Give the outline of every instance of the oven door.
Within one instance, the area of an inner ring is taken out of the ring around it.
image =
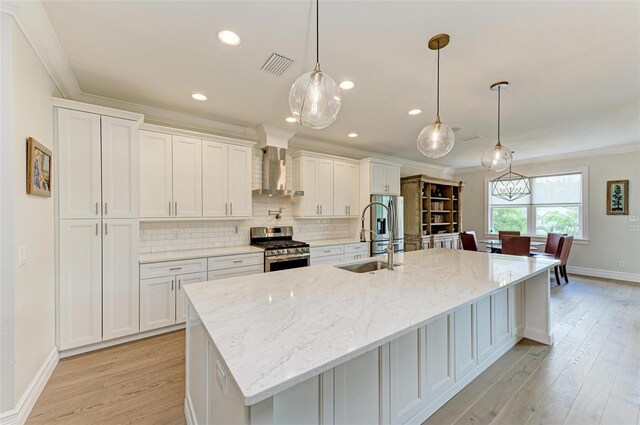
[[[271,272],[275,271],[291,269],[301,267],[305,267],[310,265],[310,255],[302,255],[294,254],[292,255],[282,255],[267,257],[265,259],[265,272]]]

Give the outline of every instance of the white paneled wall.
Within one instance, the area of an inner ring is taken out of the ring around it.
[[[325,239],[355,237],[360,220],[352,219],[315,219],[303,220],[293,219],[292,214],[293,201],[288,198],[253,197],[253,218],[249,220],[225,221],[227,220],[213,221],[164,222],[141,222],[140,227],[140,253],[245,245],[249,243],[249,227],[266,226],[290,225],[294,226],[294,239],[306,241]],[[262,152],[258,149],[253,150],[253,188],[260,188],[262,184]],[[292,160],[291,156],[287,155],[287,189],[293,188]],[[274,216],[268,216],[268,210],[276,210],[284,207],[281,220],[277,221]]]

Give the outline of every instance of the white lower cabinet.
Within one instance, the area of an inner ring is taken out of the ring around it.
[[[436,320],[426,325],[426,397],[427,403],[434,401],[443,393],[450,389],[454,383],[454,356],[453,319],[451,315],[447,315]]]
[[[455,357],[454,361],[455,365],[455,380],[459,381],[477,367],[477,356],[475,304],[471,304],[458,309],[454,314],[454,337]]]
[[[184,290],[185,285],[207,281],[207,272],[202,272],[200,273],[194,273],[176,276],[176,284],[177,288],[176,295],[176,323],[184,323],[186,320],[186,300]]]
[[[139,331],[138,272],[138,244],[139,232],[137,219],[113,219],[109,220],[89,219],[60,220],[59,283],[59,349],[66,350],[140,332]]]
[[[138,219],[114,219],[112,220],[104,220],[103,245],[103,279],[102,288],[103,340],[111,339],[137,333],[139,332],[139,271],[138,258],[139,223]]]
[[[423,326],[264,400],[248,407],[244,405],[243,398],[231,379],[221,358],[197,316],[189,318],[187,337],[187,399],[190,410],[187,414],[199,423],[212,425],[232,423],[242,423],[247,425],[278,424],[406,424],[421,423],[432,414],[520,339],[524,328],[524,283],[505,288],[468,305],[461,306]],[[504,337],[505,329],[512,329],[514,333]],[[207,338],[208,344],[203,350],[202,337]]]
[[[492,355],[495,349],[494,328],[494,321],[492,311],[493,297],[489,296],[479,300],[476,304],[476,320],[477,338],[476,336],[478,362],[482,363]]]
[[[140,330],[144,331],[184,323],[186,319],[186,299],[184,291],[185,285],[236,276],[263,273],[263,253],[254,253],[206,258],[200,258],[143,264],[140,268]]]
[[[344,261],[353,261],[370,257],[369,248],[369,244],[357,242],[355,243],[341,245],[319,246],[311,248],[311,265],[328,264],[337,264]]]
[[[102,268],[101,247],[102,243],[101,230],[101,220],[90,219],[82,220],[60,220],[60,245],[59,328],[59,343],[61,351],[67,349],[102,341]]]
[[[175,324],[175,276],[167,276],[163,277],[146,279],[141,279],[140,284],[140,330],[145,331]]]

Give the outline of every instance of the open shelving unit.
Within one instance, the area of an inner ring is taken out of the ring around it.
[[[462,229],[461,205],[462,197],[462,182],[431,177],[424,175],[414,176],[401,178],[401,191],[404,198],[405,234],[405,239],[407,250],[411,250],[412,246],[417,249],[426,244],[430,247],[434,247],[434,236],[440,238],[455,235],[457,241],[457,235]]]

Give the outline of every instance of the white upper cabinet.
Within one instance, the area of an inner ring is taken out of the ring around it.
[[[250,217],[252,210],[251,188],[252,166],[251,148],[204,140],[202,157],[203,169],[203,216],[208,217]]]
[[[334,161],[333,173],[334,191],[334,209],[333,214],[336,216],[359,216],[359,167],[356,163],[341,161]]]
[[[295,189],[304,191],[304,196],[295,200],[294,207],[294,216],[301,217],[308,217],[357,216],[359,208],[359,167],[357,162],[308,152],[298,152],[294,160],[294,183]]]
[[[321,216],[329,216],[333,215],[333,195],[334,191],[333,170],[333,160],[327,159],[318,159],[318,172],[316,177],[317,191],[317,201],[319,205],[319,211]]]
[[[101,120],[102,144],[102,185],[103,217],[108,218],[137,218],[139,214],[139,142],[138,123],[133,121],[113,117],[103,116]]]
[[[139,244],[139,219],[111,219],[103,221],[102,237],[103,243],[102,249],[103,257],[102,309],[103,313],[103,340],[111,339],[137,333],[139,332],[139,265],[138,260]]]
[[[202,217],[202,143],[200,139],[174,135],[172,146],[173,168],[173,215],[177,217]]]
[[[172,172],[172,138],[170,134],[145,131],[139,131],[140,155],[140,217],[154,217],[159,218],[171,216],[173,211]]]
[[[229,215],[235,217],[251,217],[252,213],[252,197],[251,193],[252,183],[252,153],[251,148],[242,146],[228,145],[228,187]]]
[[[100,115],[67,109],[56,109],[57,115],[59,192],[60,218],[95,218],[101,216],[101,154]]]
[[[227,216],[229,211],[228,200],[228,170],[229,166],[228,159],[228,147],[226,144],[205,140],[202,147],[203,179],[203,216],[208,217],[222,217]]]
[[[252,217],[252,142],[208,135],[216,140],[203,139],[177,134],[170,134],[174,129],[150,125],[145,125],[152,130],[140,130],[140,186],[141,196],[140,217],[145,218],[225,218],[230,217],[243,218]],[[185,134],[200,135],[200,133],[186,132]]]
[[[367,159],[360,161],[361,172],[360,176],[361,182],[361,189],[369,193],[366,196],[373,194],[400,195],[400,166],[384,162],[380,160]]]

